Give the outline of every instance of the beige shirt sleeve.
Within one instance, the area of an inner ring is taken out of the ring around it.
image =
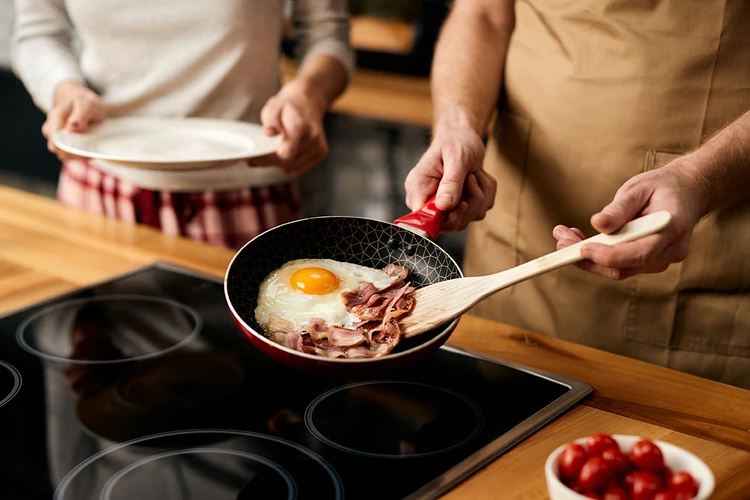
[[[299,44],[299,57],[301,61],[300,67],[313,55],[322,54],[330,55],[340,61],[345,69],[349,80],[354,69],[354,53],[349,40],[350,24],[350,14],[347,0],[298,0],[294,15],[295,26]]]
[[[84,84],[84,80],[72,42],[73,28],[65,8],[64,0],[15,0],[16,17],[14,31],[11,42],[11,61],[14,72],[24,84],[31,95],[36,105],[46,112],[53,108],[55,90],[61,82],[69,80]]]

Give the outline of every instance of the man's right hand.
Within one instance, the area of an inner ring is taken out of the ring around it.
[[[59,84],[55,92],[53,109],[47,114],[47,118],[42,127],[42,133],[48,141],[48,150],[59,157],[62,162],[75,157],[56,148],[52,140],[53,135],[59,130],[64,128],[72,132],[85,132],[89,126],[103,120],[105,116],[105,107],[100,97],[91,90],[75,82],[67,81]]]
[[[448,213],[441,230],[444,232],[464,230],[470,222],[483,219],[488,211],[494,204],[496,189],[496,180],[482,169],[482,163],[485,151],[484,145],[480,137],[471,127],[459,125],[437,125],[432,143],[420,160],[407,176],[405,183],[407,207],[415,211],[423,206],[432,195],[436,194],[436,204],[439,209]]]

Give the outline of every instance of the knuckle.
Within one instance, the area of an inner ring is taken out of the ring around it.
[[[456,163],[463,166],[473,163],[471,160],[471,153],[464,147],[459,146],[452,144],[450,144],[445,147],[443,151],[443,155],[444,159],[452,163]]]
[[[616,268],[617,260],[616,256],[611,253],[607,253],[605,256],[600,259],[600,263],[605,266],[608,267],[612,268]]]
[[[613,272],[612,270],[611,278],[616,281],[623,281],[626,277],[625,273],[623,271],[619,270],[614,270]]]
[[[682,244],[677,247],[675,253],[673,263],[681,262],[687,258],[689,252],[689,248],[688,244]]]
[[[657,248],[652,245],[647,246],[641,246],[636,248],[632,261],[638,266],[645,266],[654,259],[657,252]]]

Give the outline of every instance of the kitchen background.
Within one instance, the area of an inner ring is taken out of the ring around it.
[[[349,91],[328,116],[325,124],[331,152],[322,163],[300,179],[306,215],[355,215],[390,220],[408,211],[404,201],[403,182],[409,170],[418,160],[429,143],[429,71],[435,39],[448,7],[446,0],[349,0],[353,15],[351,40],[357,51],[358,70]],[[54,198],[59,166],[58,160],[48,152],[40,130],[44,118],[10,68],[9,46],[13,23],[13,0],[0,0],[0,138],[3,154],[0,158],[0,183]],[[464,233],[449,233],[439,237],[439,243],[461,262]],[[293,38],[281,44],[285,54],[291,54],[294,48]],[[284,64],[285,74],[293,73],[293,64]],[[289,11],[294,2],[288,1]]]

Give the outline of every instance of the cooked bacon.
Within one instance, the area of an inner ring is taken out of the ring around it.
[[[284,346],[294,350],[302,350],[303,338],[302,334],[291,330],[284,332],[281,331],[275,332],[270,339]]]
[[[361,320],[347,328],[328,324],[320,318],[314,318],[302,332],[294,332],[289,323],[279,320],[273,325],[274,332],[271,337],[274,341],[295,350],[324,357],[337,358],[343,357],[351,359],[379,357],[387,354],[399,343],[401,335],[397,319],[414,308],[414,299],[411,295],[415,289],[403,283],[409,272],[404,266],[390,264],[382,270],[387,274],[398,278],[386,288],[378,289],[371,283],[366,282],[360,283],[358,290],[341,294],[348,311],[354,314]]]
[[[336,326],[329,326],[321,319],[315,318],[310,321],[310,326],[302,333],[308,333],[311,338],[316,341],[327,340],[331,345],[341,347],[349,347],[361,344],[366,341],[365,336],[361,330],[357,329],[354,330]]]
[[[366,282],[361,282],[357,291],[346,291],[341,294],[347,308],[351,308],[356,306],[365,305],[369,306],[371,301],[377,301],[379,291],[372,283]]]

